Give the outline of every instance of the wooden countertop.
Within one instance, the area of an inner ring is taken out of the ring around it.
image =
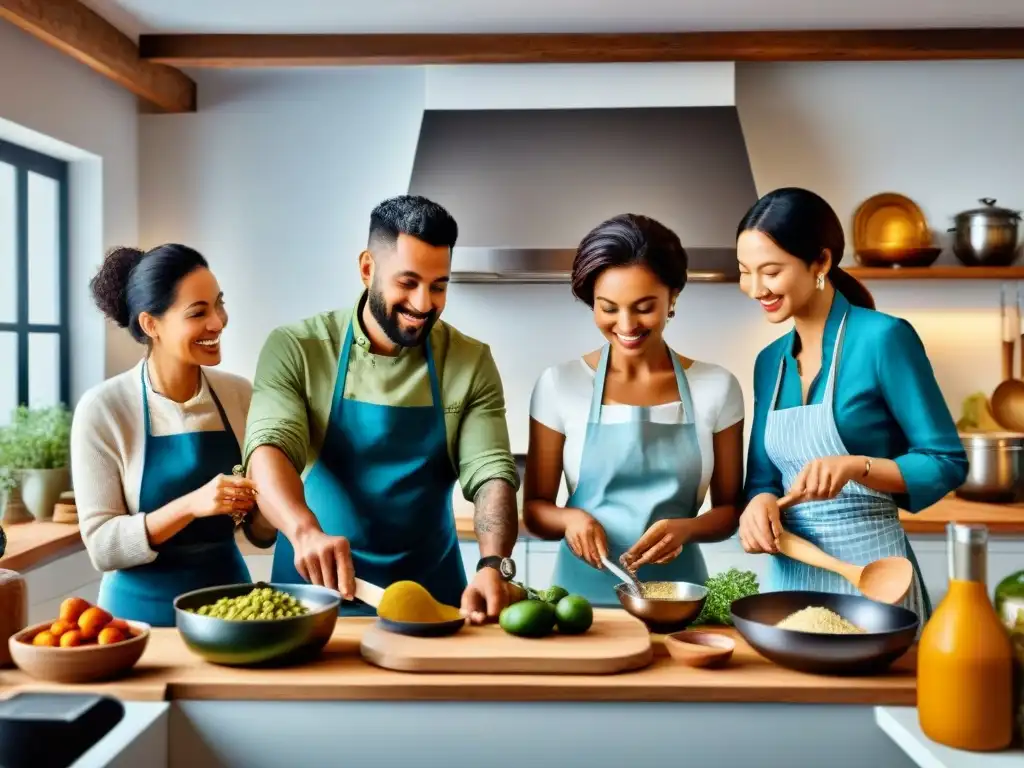
[[[916,514],[900,510],[900,519],[907,534],[944,534],[947,522],[974,523],[988,525],[991,535],[1024,535],[1024,505],[1005,505],[969,502],[950,495],[932,506]],[[455,521],[459,539],[470,540],[475,539],[472,512],[457,507]],[[520,519],[520,532],[525,535],[527,531]]]
[[[946,523],[953,522],[968,524],[982,524],[988,526],[991,535],[1017,535],[1024,534],[1024,505],[1011,505],[970,502],[958,498],[952,494],[919,513],[913,514],[901,510],[900,517],[907,534],[944,534]]]
[[[991,534],[995,536],[1024,535],[1024,505],[1003,505],[968,502],[951,495],[916,515],[901,510],[900,516],[905,530],[910,534],[931,534],[942,535],[948,522],[974,523],[987,525]],[[22,571],[38,566],[49,560],[79,551],[84,548],[77,525],[48,522],[31,522],[5,526],[8,541],[4,557],[0,558],[0,568]],[[475,540],[471,507],[456,506],[455,524],[459,539]],[[269,555],[273,550],[261,550],[250,545],[240,533],[237,538],[245,555]],[[520,535],[528,534],[520,520]]]
[[[84,549],[78,525],[40,521],[34,521],[3,526],[7,541],[4,555],[0,560],[0,569],[24,571],[53,559]]]
[[[136,701],[187,699],[226,700],[326,700],[619,701],[797,703],[915,706],[916,702],[915,652],[912,648],[885,676],[845,678],[809,675],[783,669],[761,658],[731,629],[718,629],[737,639],[737,648],[727,668],[716,670],[694,669],[674,662],[655,637],[655,661],[645,669],[613,675],[478,675],[401,673],[377,668],[362,660],[358,650],[360,635],[373,619],[340,618],[333,637],[320,659],[306,665],[284,669],[245,670],[210,665],[188,651],[175,629],[155,629],[142,659],[127,678],[107,683],[74,687]],[[0,670],[0,699],[21,690],[71,690],[71,686],[57,686],[33,681],[18,670]]]

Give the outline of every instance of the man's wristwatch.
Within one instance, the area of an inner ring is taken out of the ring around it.
[[[514,577],[516,573],[516,567],[512,558],[493,555],[484,557],[479,560],[476,569],[478,572],[485,567],[490,567],[495,568],[506,581],[511,581]]]

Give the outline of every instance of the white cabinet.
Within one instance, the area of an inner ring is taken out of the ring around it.
[[[81,550],[70,555],[53,560],[42,565],[26,570],[23,575],[25,579],[29,604],[28,617],[29,625],[55,619],[59,614],[59,606],[64,599],[74,596],[82,598],[94,604],[98,598],[101,574],[94,569],[85,551]]]

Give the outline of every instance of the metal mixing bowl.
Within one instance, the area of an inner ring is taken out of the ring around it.
[[[686,582],[645,582],[649,585],[671,584],[676,592],[672,598],[643,598],[633,594],[631,586],[621,582],[614,587],[619,601],[627,612],[644,622],[650,631],[659,634],[668,634],[682,630],[698,617],[702,609],[708,593],[707,588],[702,585]]]
[[[866,675],[882,673],[911,647],[917,635],[920,620],[915,613],[902,607],[873,601],[857,595],[825,593],[810,591],[782,591],[756,594],[732,602],[731,615],[736,629],[750,645],[764,657],[781,666],[804,672],[834,675]],[[820,606],[835,612],[850,622],[866,630],[865,634],[822,634],[777,628],[775,624],[790,615],[809,606]]]
[[[304,661],[320,652],[330,638],[336,625],[341,594],[325,587],[307,584],[261,583],[239,584],[210,587],[186,593],[175,598],[176,625],[187,647],[196,654],[213,663],[232,666],[280,665]],[[306,615],[270,620],[229,620],[191,613],[186,609],[196,609],[214,602],[222,597],[237,597],[264,586],[293,595],[310,611]]]

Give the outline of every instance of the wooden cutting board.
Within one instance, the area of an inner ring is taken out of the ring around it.
[[[610,609],[595,610],[594,624],[588,632],[575,636],[554,634],[540,639],[520,638],[507,633],[495,624],[467,626],[454,636],[438,638],[416,638],[388,632],[375,623],[361,637],[360,652],[366,660],[379,667],[402,672],[483,674],[611,674],[645,667],[654,659],[650,633],[640,621],[622,611]]]

